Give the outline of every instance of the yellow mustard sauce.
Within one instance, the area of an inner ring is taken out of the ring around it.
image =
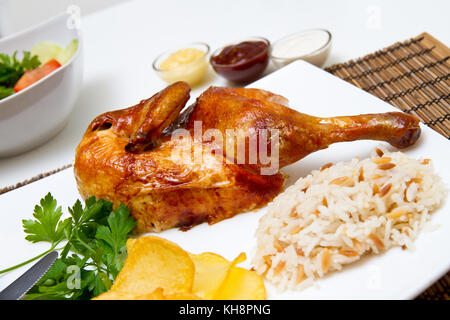
[[[201,50],[193,48],[184,48],[186,49],[181,49],[173,53],[159,65],[160,73],[161,78],[167,82],[172,83],[178,81],[185,81],[193,86],[199,83],[204,77],[208,69],[208,65],[205,52]]]

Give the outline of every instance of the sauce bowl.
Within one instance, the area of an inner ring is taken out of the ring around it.
[[[208,44],[200,42],[194,42],[192,43],[184,44],[170,49],[157,56],[152,65],[153,69],[160,78],[170,84],[179,81],[186,81],[190,86],[195,86],[201,83],[208,71],[209,66],[207,60],[209,54],[210,48]],[[197,49],[205,53],[194,61],[184,64],[172,69],[162,69],[160,65],[174,53],[181,49]]]
[[[210,62],[213,68],[219,75],[232,82],[239,83],[245,83],[253,81],[259,78],[265,70],[269,61],[269,56],[270,42],[266,38],[258,37],[249,37],[226,45],[215,50],[210,59]],[[218,62],[222,53],[229,47],[244,43],[245,42],[262,42],[265,44],[265,48],[256,53],[250,58],[227,63]]]
[[[278,69],[296,60],[303,60],[321,68],[324,65],[331,49],[332,39],[332,35],[328,30],[322,29],[310,29],[291,34],[282,38],[273,43],[270,55],[273,63]],[[302,54],[295,54],[296,51]],[[293,54],[288,54],[290,50]],[[285,52],[281,55],[282,50]],[[293,48],[296,46],[297,44],[297,48]]]

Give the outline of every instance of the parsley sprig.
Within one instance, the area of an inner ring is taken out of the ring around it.
[[[11,88],[5,87],[0,85],[0,100],[9,96],[13,94],[14,94],[14,90]]]
[[[57,202],[49,192],[35,207],[33,215],[35,219],[22,220],[24,231],[27,235],[25,239],[32,242],[50,242],[50,248],[41,254],[16,266],[0,271],[1,274],[19,267],[38,259],[53,250],[61,251],[58,259],[46,274],[28,293],[24,298],[29,299],[90,299],[108,290],[122,267],[126,256],[126,241],[137,224],[126,206],[120,205],[116,210],[112,211],[112,203],[101,199],[97,200],[93,197],[86,200],[84,209],[79,199],[69,210],[70,218],[61,219],[63,213],[61,207],[57,206]]]
[[[0,53],[0,100],[14,93],[13,87],[25,72],[36,68],[40,66],[41,64],[37,55],[33,55],[27,51],[23,51],[23,57],[20,61],[17,57],[17,50],[10,56],[6,54]]]

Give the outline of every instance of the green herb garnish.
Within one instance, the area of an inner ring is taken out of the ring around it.
[[[62,209],[49,192],[35,207],[33,215],[35,219],[23,220],[24,231],[27,235],[25,239],[32,242],[47,242],[51,244],[49,249],[41,254],[16,266],[0,271],[1,274],[19,267],[38,259],[53,250],[61,251],[58,259],[47,273],[26,295],[24,299],[90,299],[108,290],[122,267],[126,256],[125,243],[136,224],[127,207],[120,205],[116,210],[112,211],[112,203],[101,199],[97,200],[93,197],[86,200],[84,209],[79,199],[68,211],[72,217],[62,220]]]
[[[6,87],[2,86],[0,86],[0,99],[6,98],[7,97],[13,94],[14,94],[14,90],[11,88]]]
[[[13,87],[23,74],[26,71],[34,69],[40,66],[41,63],[36,55],[32,56],[30,52],[26,51],[23,52],[23,57],[21,61],[16,57],[17,51],[11,56],[4,54],[0,54],[0,85],[7,87]]]
[[[29,51],[24,51],[22,60],[16,59],[17,51],[11,56],[4,54],[0,54],[0,100],[14,93],[13,88],[16,83],[25,72],[36,68],[40,66],[41,64],[37,55],[32,55]]]

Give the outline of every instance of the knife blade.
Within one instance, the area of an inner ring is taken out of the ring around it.
[[[0,300],[18,300],[24,296],[46,273],[54,263],[58,257],[58,253],[56,251],[52,251],[46,255],[42,258],[35,264],[17,279],[2,291],[0,293]]]

